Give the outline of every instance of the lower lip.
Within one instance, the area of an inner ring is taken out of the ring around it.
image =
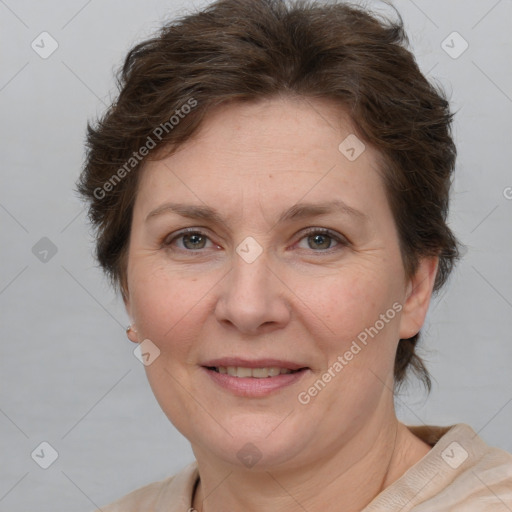
[[[249,397],[263,397],[282,389],[295,383],[302,379],[305,374],[309,370],[305,369],[289,374],[282,374],[272,377],[265,378],[243,377],[236,377],[226,374],[222,374],[210,369],[203,367],[204,370],[216,384],[238,396]]]

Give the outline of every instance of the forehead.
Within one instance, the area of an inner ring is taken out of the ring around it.
[[[351,120],[340,105],[325,99],[310,99],[303,97],[261,99],[256,102],[232,102],[221,105],[209,112],[195,136],[189,141],[178,149],[177,153],[186,152],[191,157],[192,153],[203,157],[207,152],[214,163],[220,164],[223,159],[230,161],[233,157],[240,161],[237,171],[241,172],[245,170],[244,163],[248,164],[247,168],[251,173],[264,172],[269,168],[273,170],[272,159],[276,161],[275,170],[287,169],[283,165],[286,161],[293,162],[303,159],[310,164],[319,155],[325,157],[329,154],[338,157],[339,143],[354,132]],[[253,164],[250,158],[261,159],[269,156],[273,158],[265,160],[266,168]]]
[[[264,203],[267,208],[292,205],[302,200],[313,201],[343,200],[348,204],[356,202],[360,208],[376,200],[376,195],[382,199],[384,192],[379,172],[377,152],[359,139],[349,118],[340,106],[328,100],[297,98],[286,98],[247,103],[232,103],[220,106],[208,114],[197,133],[170,156],[149,162],[143,168],[137,200],[138,206],[148,210],[167,200],[179,198],[190,202],[208,204],[218,208],[232,208],[234,216],[240,214],[241,209]]]

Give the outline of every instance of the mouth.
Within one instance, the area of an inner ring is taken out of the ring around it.
[[[239,366],[207,366],[206,368],[211,371],[221,374],[225,374],[239,378],[252,378],[263,379],[275,377],[279,375],[297,373],[307,368],[301,368],[293,370],[288,368],[275,366],[267,367],[255,367],[255,368]]]
[[[241,397],[263,397],[274,394],[301,381],[310,369],[310,368],[294,362],[272,359],[249,360],[238,358],[224,358],[206,362],[202,367],[211,381],[224,390]]]

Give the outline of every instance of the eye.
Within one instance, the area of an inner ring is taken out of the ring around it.
[[[200,233],[192,233],[186,234],[181,236],[180,238],[184,247],[187,249],[195,250],[204,248],[206,244],[208,239]]]
[[[348,245],[347,240],[343,237],[334,233],[326,229],[312,228],[306,232],[306,235],[301,238],[297,244],[300,249],[310,249],[317,252],[327,251],[342,246]]]
[[[163,245],[165,247],[175,247],[180,250],[187,251],[197,251],[214,247],[219,247],[214,245],[206,234],[196,229],[185,231],[172,235],[164,240]]]

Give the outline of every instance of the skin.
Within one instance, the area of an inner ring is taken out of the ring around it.
[[[405,277],[396,228],[378,169],[378,152],[369,146],[354,162],[347,159],[337,147],[354,130],[341,109],[327,100],[279,98],[251,103],[226,104],[209,113],[198,133],[171,156],[146,163],[136,197],[127,263],[126,307],[134,329],[129,335],[132,341],[152,340],[161,353],[146,369],[148,380],[160,405],[172,423],[190,441],[198,463],[201,481],[192,506],[200,511],[359,511],[431,449],[396,419],[393,401],[393,364],[398,341],[416,334],[425,320],[438,262],[436,258],[422,259],[414,277]],[[251,359],[268,357],[296,361],[309,368],[300,381],[266,397],[238,397],[215,384],[200,365],[209,359],[234,355]],[[402,308],[307,405],[299,403],[297,396],[319,379],[360,334],[397,302]],[[294,205],[308,203],[323,205],[339,199],[363,215],[352,215],[335,208],[331,213],[279,221],[280,214]],[[187,218],[169,210],[146,219],[149,213],[168,202],[215,208],[221,220]],[[246,263],[235,250],[247,236],[253,237],[264,251],[253,263]],[[257,447],[262,458],[250,469],[236,455],[248,441]],[[201,249],[177,233],[187,227],[200,228],[205,238],[195,238]],[[316,237],[303,231],[308,228],[328,228],[340,239]]]

